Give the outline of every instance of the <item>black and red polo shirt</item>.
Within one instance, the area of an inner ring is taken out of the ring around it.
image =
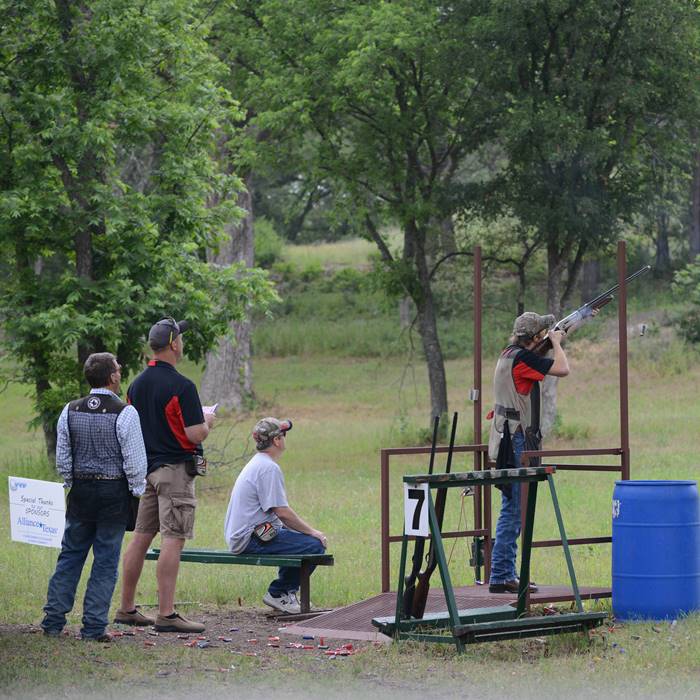
[[[204,423],[204,417],[200,400],[195,384],[177,371],[170,363],[158,360],[151,360],[146,369],[137,376],[127,391],[127,401],[138,410],[148,461],[148,473],[153,471],[164,464],[180,462],[195,453],[202,454],[202,448],[188,440],[184,428]]]
[[[510,346],[503,351],[502,356],[512,358],[511,376],[517,393],[523,395],[528,395],[536,382],[542,381],[549,371],[555,360],[549,358],[540,356],[524,348],[517,346]]]

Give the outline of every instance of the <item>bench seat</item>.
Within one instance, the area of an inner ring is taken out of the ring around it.
[[[221,564],[258,566],[295,567],[300,569],[300,605],[302,614],[310,612],[310,567],[315,566],[334,566],[333,554],[272,554],[268,555],[252,554],[234,554],[227,550],[203,549],[183,549],[180,557],[181,561],[208,564]],[[149,560],[158,560],[161,549],[154,548],[148,550],[145,558]]]

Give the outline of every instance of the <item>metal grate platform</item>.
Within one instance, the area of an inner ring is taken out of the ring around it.
[[[386,592],[357,603],[325,613],[296,625],[285,627],[279,631],[288,634],[309,634],[333,638],[388,642],[390,638],[378,632],[371,624],[371,620],[376,617],[392,616],[395,614],[396,592]],[[466,609],[508,604],[516,602],[517,596],[505,594],[490,594],[486,585],[478,586],[474,585],[454,588],[458,609]],[[539,592],[530,595],[531,604],[536,604],[573,601],[572,589],[567,586],[539,586]],[[440,587],[429,590],[426,613],[444,611],[446,607],[444,593]],[[580,587],[581,600],[608,598],[612,595],[610,588]]]

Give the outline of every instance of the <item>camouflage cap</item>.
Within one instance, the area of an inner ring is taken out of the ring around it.
[[[513,330],[514,335],[519,336],[529,336],[533,337],[543,330],[549,328],[554,325],[556,320],[554,316],[550,314],[542,316],[534,312],[526,312],[515,319]]]
[[[293,425],[290,419],[279,420],[273,417],[268,417],[262,419],[255,424],[252,435],[256,443],[256,449],[263,450],[270,446],[274,438],[281,434],[285,434],[292,429]]]

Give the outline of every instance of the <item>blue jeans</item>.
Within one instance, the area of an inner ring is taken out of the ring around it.
[[[513,484],[508,495],[508,490],[502,492],[502,500],[501,509],[497,523],[491,563],[490,584],[500,584],[517,579],[516,569],[517,543],[521,528],[520,484]],[[516,465],[520,466],[520,459],[525,447],[525,438],[523,432],[517,431],[511,437],[514,456]]]
[[[84,598],[81,636],[85,638],[96,638],[104,634],[108,621],[109,608],[116,583],[121,546],[125,530],[125,523],[82,521],[68,515],[62,545],[55,572],[49,582],[46,606],[42,609],[46,613],[41,625],[45,632],[58,635],[66,623],[66,615],[72,610],[77,588],[88,552],[92,546],[94,559]]]
[[[273,539],[266,543],[262,543],[253,535],[243,554],[321,554],[325,553],[325,548],[317,538],[285,528],[281,528]],[[270,583],[268,590],[272,596],[277,597],[292,592],[296,592],[300,586],[300,569],[296,567],[280,567],[278,571],[278,578]],[[310,572],[313,572],[315,567],[311,567]]]

